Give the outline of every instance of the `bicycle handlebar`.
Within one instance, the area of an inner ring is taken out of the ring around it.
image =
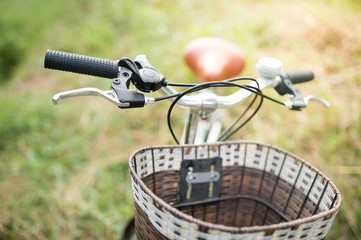
[[[107,78],[114,78],[118,77],[119,71],[119,61],[93,57],[48,49],[45,56],[44,67],[50,69],[65,71],[76,73],[89,75]],[[293,84],[303,83],[308,81],[313,80],[314,76],[313,72],[309,70],[299,70],[295,71],[289,71],[284,73],[284,76],[288,78]]]
[[[118,77],[119,71],[118,61],[116,61],[99,58],[75,54],[58,51],[48,49],[45,56],[44,67],[50,69],[66,71],[77,73],[84,74],[112,79]]]
[[[197,109],[197,108],[208,109],[224,108],[231,107],[241,102],[246,99],[254,93],[244,89],[241,89],[230,95],[226,96],[219,96],[213,93],[205,92],[199,94],[195,96],[183,96],[177,103],[178,106],[186,108]],[[261,78],[257,80],[260,90],[269,87],[273,85],[275,80]],[[161,93],[166,96],[173,95],[179,93],[173,88],[168,86],[160,89]],[[248,84],[248,86],[253,87],[258,86],[253,82]]]
[[[94,95],[101,96],[121,108],[143,107],[145,104],[154,103],[157,99],[145,97],[143,93],[137,93],[129,89],[129,84],[131,81],[137,89],[143,92],[147,92],[160,90],[168,98],[176,97],[179,93],[170,86],[163,75],[149,63],[145,55],[137,56],[134,62],[128,58],[123,58],[117,61],[75,54],[52,50],[47,50],[43,67],[47,68],[113,79],[110,92],[108,91],[95,90],[92,88],[81,89],[60,93],[53,99],[55,103],[64,98],[75,96],[79,96]],[[262,89],[268,87],[274,87],[277,92],[281,95],[288,94],[291,96],[291,100],[284,103],[285,107],[296,110],[306,107],[308,100],[314,100],[321,101],[326,107],[325,101],[312,96],[305,98],[304,99],[300,91],[293,87],[293,83],[300,83],[312,80],[314,76],[313,72],[308,70],[295,71],[291,72],[284,72],[281,61],[271,58],[261,58],[256,65],[257,69],[261,76],[257,81],[247,84],[248,87]],[[246,99],[254,93],[246,89],[242,89],[228,96],[218,96],[214,94],[201,93],[196,96],[185,96],[176,103],[182,107],[214,110],[219,107],[223,108],[232,106]]]

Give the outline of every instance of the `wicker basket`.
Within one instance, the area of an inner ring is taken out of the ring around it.
[[[135,215],[137,239],[290,239],[324,239],[341,205],[341,196],[335,185],[321,172],[303,160],[288,152],[272,146],[256,142],[242,141],[204,145],[166,146],[144,148],[135,152],[130,159],[130,169],[135,205]],[[190,204],[175,208],[179,202],[179,174],[181,162],[188,159],[202,159],[210,157],[221,157],[223,168],[221,178],[221,192],[220,197],[212,201]]]

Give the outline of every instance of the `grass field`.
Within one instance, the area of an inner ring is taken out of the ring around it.
[[[0,106],[0,239],[118,239],[123,227],[132,214],[132,196],[127,163],[128,157],[134,150],[151,144],[174,144],[166,125],[166,102],[139,110],[120,110],[99,98],[88,98],[68,100],[58,106],[52,105],[51,98],[56,92],[88,86],[109,89],[110,81],[92,77],[47,70],[43,68],[44,55],[47,48],[112,59],[127,56],[134,59],[137,54],[146,54],[152,63],[172,82],[198,81],[183,63],[182,50],[188,42],[198,37],[209,36],[223,37],[238,44],[246,54],[247,65],[243,75],[257,76],[254,66],[260,56],[269,56],[281,59],[286,70],[313,69],[317,80],[299,87],[305,95],[315,95],[328,99],[332,106],[328,110],[315,103],[302,112],[291,112],[269,102],[265,103],[259,114],[233,138],[268,142],[290,151],[312,163],[334,181],[343,195],[343,205],[326,239],[361,239],[361,24],[361,5],[359,0],[329,1],[312,0],[236,1],[139,1],[85,1],[2,0],[0,4]],[[270,96],[277,97],[274,91],[269,91]]]

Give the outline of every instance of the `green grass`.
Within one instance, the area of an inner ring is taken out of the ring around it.
[[[134,150],[148,145],[173,143],[166,125],[167,102],[135,110],[120,110],[99,98],[68,99],[57,106],[52,105],[51,98],[56,92],[88,86],[108,89],[110,82],[102,79],[43,69],[43,58],[47,48],[112,59],[127,56],[134,59],[137,54],[147,54],[152,64],[173,82],[198,81],[184,65],[181,52],[188,42],[201,36],[218,36],[233,41],[243,48],[247,62],[244,75],[257,76],[254,65],[259,57],[272,56],[282,60],[286,70],[312,68],[318,77],[314,82],[300,86],[303,93],[321,96],[329,100],[332,107],[326,110],[315,103],[302,112],[290,112],[269,102],[265,103],[259,114],[233,138],[264,141],[285,148],[315,165],[334,181],[343,194],[343,204],[327,239],[360,239],[361,203],[361,116],[360,112],[361,68],[361,27],[355,23],[361,22],[361,8],[358,1],[291,1],[156,1],[52,1],[48,3],[39,0],[19,1],[4,0],[0,4],[0,101],[0,239],[116,239],[120,236],[123,226],[132,215],[132,196],[126,159]],[[273,97],[278,96],[272,91],[268,91]]]

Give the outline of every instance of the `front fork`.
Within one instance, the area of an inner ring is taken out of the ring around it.
[[[223,109],[217,109],[212,112],[206,112],[201,110],[189,109],[188,108],[186,116],[185,123],[181,140],[181,144],[193,144],[212,143],[217,142],[222,128]]]

